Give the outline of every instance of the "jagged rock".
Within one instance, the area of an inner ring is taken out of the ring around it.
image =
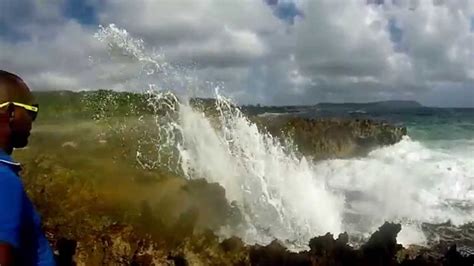
[[[396,239],[397,235],[401,230],[401,224],[385,223],[371,236],[367,243],[364,244],[361,248],[361,250],[366,262],[370,265],[395,265],[397,252],[402,249],[402,245],[398,244]]]
[[[54,244],[59,265],[173,265],[287,265],[349,266],[421,265],[458,266],[471,265],[474,261],[474,255],[464,256],[457,251],[456,246],[452,246],[446,253],[436,258],[420,254],[412,259],[407,257],[397,260],[395,254],[403,249],[396,241],[396,236],[400,229],[398,224],[384,223],[360,249],[354,249],[348,245],[348,236],[345,232],[336,239],[330,234],[313,238],[309,243],[310,250],[296,253],[289,250],[276,240],[265,246],[256,245],[247,247],[238,237],[233,237],[218,243],[217,239],[211,231],[205,234],[189,236],[177,246],[171,247],[159,244],[159,240],[143,233],[130,225],[113,225],[80,240],[65,239],[49,231],[48,235]]]
[[[263,247],[258,245],[250,248],[249,252],[250,264],[253,265],[265,266],[278,265],[299,265],[297,266],[311,265],[311,261],[309,256],[305,253],[296,253],[290,252],[279,242],[275,240],[268,245]]]
[[[406,128],[394,126],[387,123],[364,119],[309,119],[294,117],[276,117],[272,118],[254,118],[255,122],[273,135],[281,138],[290,137],[294,142],[301,153],[315,159],[342,158],[365,155],[373,149],[380,146],[395,144],[403,138],[407,133]]]
[[[348,237],[347,233],[340,234],[338,239],[334,240],[333,235],[328,233],[324,236],[316,237],[310,240],[309,245],[310,249],[310,253],[312,257],[312,261],[316,263],[316,265],[348,265],[352,262],[354,262],[354,258],[357,258],[357,255],[351,247],[347,245],[348,241]]]

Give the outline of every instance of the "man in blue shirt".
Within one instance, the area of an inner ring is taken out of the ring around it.
[[[32,125],[38,111],[38,106],[34,104],[34,99],[28,87],[21,78],[11,73],[0,70],[0,262],[0,266],[19,265],[55,265],[51,248],[42,230],[40,218],[33,205],[26,193],[22,182],[18,174],[21,169],[20,164],[14,161],[10,156],[15,148],[22,148],[27,145]]]

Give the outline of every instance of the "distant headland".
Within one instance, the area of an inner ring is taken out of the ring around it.
[[[420,108],[424,106],[419,103],[415,101],[393,100],[388,101],[383,101],[363,103],[330,103],[324,102],[314,105],[319,108],[332,108],[365,109],[403,109]]]

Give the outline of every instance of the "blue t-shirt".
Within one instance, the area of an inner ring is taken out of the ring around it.
[[[19,170],[21,169],[20,164],[13,161],[9,155],[0,150],[0,243],[7,243],[14,247],[16,252],[16,265],[55,265],[55,263],[52,250],[42,230],[40,218],[24,189],[23,184],[18,175]]]

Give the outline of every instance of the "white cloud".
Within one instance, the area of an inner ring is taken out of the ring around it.
[[[470,1],[448,1],[444,4],[434,5],[426,1],[420,3],[418,8],[409,12],[400,8],[395,8],[387,13],[395,17],[399,22],[403,30],[404,34],[401,44],[403,51],[410,59],[416,72],[419,81],[436,82],[442,82],[446,81],[459,82],[465,82],[473,77],[467,74],[474,68],[474,35],[470,30],[470,18],[474,12],[474,2]]]
[[[414,6],[412,1],[401,1],[396,5],[367,5],[366,1],[358,0],[347,1],[337,0],[308,1],[305,3],[305,19],[295,25],[297,45],[296,49],[297,61],[303,73],[319,85],[308,88],[307,95],[334,100],[374,100],[386,97],[411,97],[424,94],[440,82],[445,84],[444,89],[449,90],[452,86],[449,82],[469,84],[473,82],[472,76],[474,49],[474,36],[470,30],[470,17],[472,13],[474,2],[464,1],[453,1],[448,4],[441,2],[435,5],[430,1],[421,1]],[[402,38],[400,43],[393,43],[388,29],[390,20],[395,20],[402,30]]]
[[[201,66],[205,66],[226,67],[236,65],[244,65],[266,55],[266,49],[265,45],[258,35],[251,31],[242,31],[226,28],[221,34],[212,37],[199,43],[185,44],[179,44],[169,52],[170,56],[177,61],[184,58],[189,62],[194,62]]]
[[[471,20],[474,15],[474,1],[468,0],[445,1],[441,0],[431,1],[387,0],[385,5],[367,5],[367,0],[295,0],[303,14],[291,26],[273,14],[274,10],[262,0],[167,0],[107,1],[90,0],[89,4],[100,5],[98,19],[101,24],[115,23],[137,37],[142,38],[148,48],[162,49],[170,62],[191,65],[197,80],[221,81],[225,83],[226,91],[238,101],[271,104],[309,104],[321,101],[364,101],[393,98],[412,98],[433,104],[474,105],[468,98],[474,98],[474,34],[471,29]],[[4,34],[0,33],[0,67],[19,73],[36,89],[91,89],[96,88],[137,89],[144,85],[136,81],[141,67],[129,58],[115,56],[112,62],[104,46],[92,37],[97,26],[85,26],[63,15],[64,0],[46,3],[38,0],[5,0],[0,3],[0,28],[8,29]],[[389,29],[393,23],[399,30],[399,40],[395,43]]]
[[[9,42],[0,42],[0,49],[8,52],[0,54],[0,61],[7,70],[13,71],[19,74],[36,89],[80,89],[94,84],[89,83],[94,76],[90,67],[89,56],[103,51],[99,43],[94,40],[92,36],[92,31],[85,29],[74,21],[70,21],[62,25],[55,27],[54,30],[49,29],[48,35],[54,37],[50,38],[35,38],[27,41]]]
[[[305,6],[306,14],[305,19],[296,25],[296,33],[295,37],[297,44],[296,57],[303,71],[311,75],[322,75],[327,77],[362,76],[379,76],[388,66],[387,57],[391,55],[392,47],[386,27],[386,22],[385,18],[360,1],[324,0],[320,1],[308,1]]]
[[[116,1],[108,5],[101,15],[101,21],[106,24],[114,23],[121,27],[125,27],[128,31],[141,37],[148,43],[165,49],[169,58],[179,61],[192,61],[203,66],[214,66],[218,67],[247,64],[265,55],[267,47],[263,42],[262,34],[278,31],[284,23],[275,17],[270,9],[263,1],[245,0],[240,1],[222,0],[202,0],[198,1],[190,0],[162,1],[141,0],[137,1]]]

